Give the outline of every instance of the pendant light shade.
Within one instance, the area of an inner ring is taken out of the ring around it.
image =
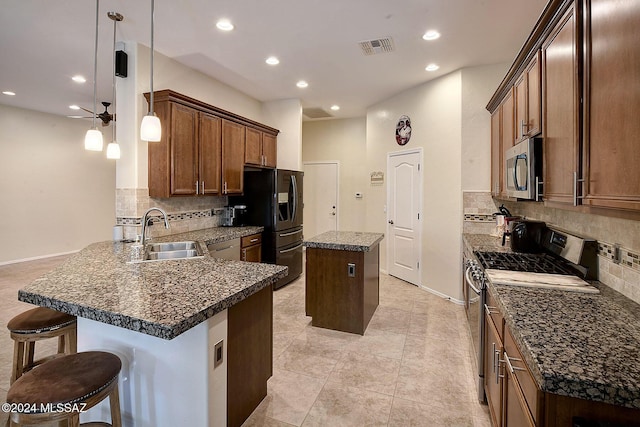
[[[102,151],[103,147],[103,137],[102,132],[95,128],[91,128],[93,129],[88,130],[85,136],[85,149],[91,151]]]
[[[109,143],[107,147],[107,151],[106,155],[108,159],[120,159],[120,147],[118,143],[114,141],[110,143]]]
[[[151,32],[150,55],[150,91],[149,112],[142,120],[140,131],[140,139],[150,142],[157,142],[161,140],[161,124],[159,118],[154,113],[153,69],[154,63],[154,0],[151,0]]]
[[[96,124],[97,97],[97,60],[98,38],[98,29],[99,7],[99,0],[96,0],[96,23],[94,59],[94,94],[93,115],[92,128],[88,130],[85,136],[85,149],[91,151],[102,151],[103,147],[103,137],[101,132],[97,129]]]

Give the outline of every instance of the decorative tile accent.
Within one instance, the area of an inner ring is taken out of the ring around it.
[[[496,219],[496,215],[494,214],[473,214],[465,213],[464,216],[464,221],[477,222],[488,222],[495,223]]]

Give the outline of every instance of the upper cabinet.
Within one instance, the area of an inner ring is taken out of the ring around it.
[[[540,53],[538,52],[529,63],[516,82],[514,86],[515,98],[515,141],[517,142],[529,137],[535,136],[541,132],[541,68]]]
[[[275,168],[277,164],[277,148],[276,137],[270,134],[248,127],[246,130],[245,155],[245,164],[255,166],[271,168]]]
[[[640,39],[640,2],[633,0],[550,0],[508,72],[487,106],[492,115],[492,195],[503,196],[496,185],[498,159],[506,148],[504,130],[504,103],[511,95],[514,99],[514,142],[542,133],[543,141],[543,197],[545,205],[566,209],[640,219],[640,174],[636,172],[640,159],[640,151],[635,140],[640,132],[640,97],[637,90],[640,71],[640,51],[637,46]],[[498,138],[495,126],[502,126],[502,152],[495,153]]]
[[[506,193],[504,165],[504,154],[507,149],[513,146],[514,140],[514,100],[513,91],[509,91],[497,109],[492,113],[491,120],[491,161],[492,195],[495,197],[506,197]]]
[[[149,163],[149,197],[162,198],[178,196],[188,196],[242,194],[243,188],[243,170],[246,161],[247,150],[251,151],[255,140],[255,132],[259,135],[258,142],[259,156],[257,165],[264,167],[275,167],[277,130],[169,90],[155,92],[155,111],[160,119],[163,129],[161,142],[148,143]]]
[[[577,38],[575,8],[571,6],[546,39],[542,47],[543,79],[543,119],[544,123],[543,140],[543,164],[544,198],[546,202],[574,205],[577,199],[579,143],[578,114],[580,92],[577,71],[578,62],[577,53]]]
[[[586,45],[584,62],[585,78],[584,140],[585,144],[583,164],[584,188],[582,203],[589,206],[612,208],[640,211],[640,174],[637,169],[640,164],[640,152],[638,140],[640,133],[640,2],[633,0],[584,0]]]

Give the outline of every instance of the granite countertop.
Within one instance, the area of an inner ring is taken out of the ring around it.
[[[339,250],[361,252],[368,252],[380,242],[384,237],[384,233],[357,232],[342,231],[329,231],[313,237],[304,241],[304,246],[311,248]]]
[[[68,259],[61,265],[19,291],[18,300],[169,340],[275,282],[287,274],[287,267],[267,264],[225,260],[212,258],[207,253],[200,258],[129,264],[131,244],[107,241],[93,243]],[[183,233],[156,239],[155,241],[195,240],[205,244],[251,235],[261,231],[262,227],[242,227],[238,228],[219,228]]]
[[[599,282],[589,282],[600,290],[600,294],[592,294],[498,285],[488,282],[488,290],[495,299],[539,387],[546,392],[640,409],[640,305]],[[494,251],[499,238],[483,235],[464,234],[464,242],[474,250]]]

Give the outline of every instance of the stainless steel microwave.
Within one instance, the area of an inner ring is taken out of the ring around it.
[[[505,151],[505,174],[506,192],[507,196],[528,200],[541,200],[539,187],[542,182],[542,138],[528,138]]]

